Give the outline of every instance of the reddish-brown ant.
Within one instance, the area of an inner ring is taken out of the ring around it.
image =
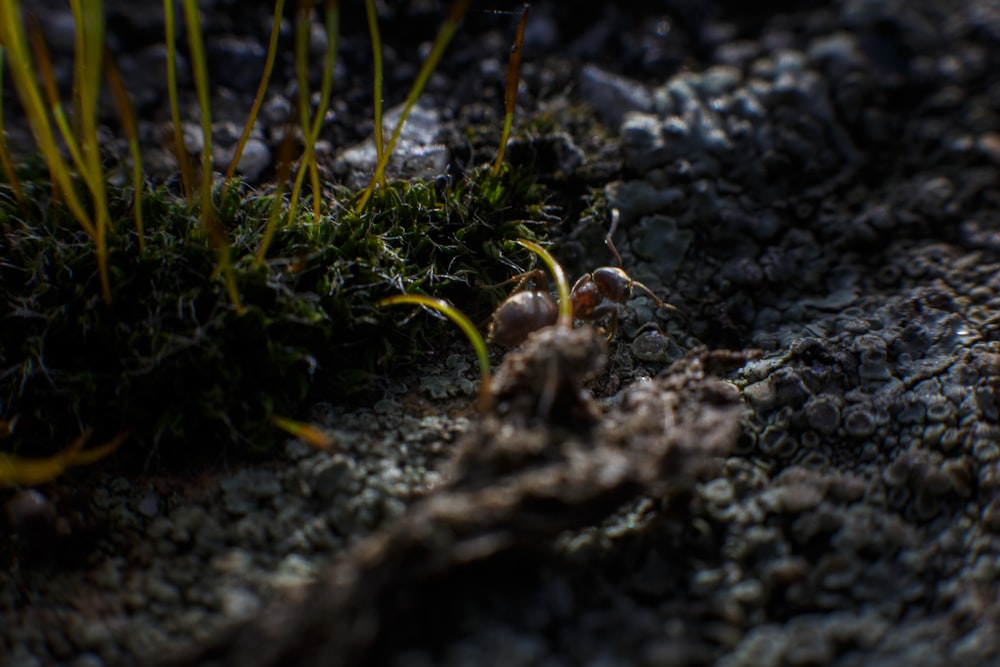
[[[676,308],[662,301],[644,284],[631,278],[621,267],[622,261],[612,239],[619,222],[620,215],[618,209],[613,209],[610,229],[605,238],[605,243],[616,257],[618,267],[600,267],[578,279],[571,289],[573,318],[593,322],[609,317],[608,338],[613,335],[617,327],[618,307],[633,297],[635,288],[642,290],[661,308],[678,312]],[[502,303],[493,314],[488,333],[488,341],[504,345],[517,345],[523,342],[531,332],[556,323],[558,314],[557,302],[548,291],[547,279],[539,268],[522,274],[512,279],[518,283],[516,291]],[[536,289],[528,290],[520,289],[530,280],[534,281]]]

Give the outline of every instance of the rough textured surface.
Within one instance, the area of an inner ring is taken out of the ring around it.
[[[803,3],[666,2],[534,7],[525,54],[523,133],[511,157],[535,159],[565,223],[553,229],[555,253],[575,276],[612,260],[602,244],[609,206],[623,213],[617,243],[629,272],[686,313],[687,320],[654,311],[646,298],[627,303],[604,370],[587,386],[599,399],[568,394],[593,368],[562,386],[545,412],[545,371],[531,379],[508,352],[503,387],[544,386],[508,402],[511,425],[473,415],[474,381],[465,353],[433,365],[422,377],[387,379],[385,400],[367,408],[319,407],[315,417],[337,433],[337,452],[320,455],[293,441],[279,461],[258,468],[224,467],[196,475],[109,480],[90,470],[35,492],[6,492],[0,580],[0,654],[5,664],[136,665],[184,648],[239,656],[238,627],[258,628],[276,656],[298,642],[302,656],[404,667],[439,665],[991,665],[1000,659],[1000,407],[997,400],[1000,322],[1000,14],[991,2],[845,0]],[[440,141],[453,162],[488,159],[496,140],[508,26],[471,16],[430,87],[428,107],[438,112]],[[338,82],[343,92],[324,132],[332,174],[338,154],[371,134],[366,38],[361,20],[348,24]],[[115,18],[129,31],[121,64],[154,127],[165,118],[160,78],[141,75],[163,59],[155,17],[122,7]],[[653,462],[677,443],[704,433],[699,423],[728,391],[743,402],[737,432],[684,484]],[[413,72],[415,26],[432,35],[439,13],[387,17],[382,36],[398,50],[387,62],[387,104],[398,102]],[[261,8],[238,14],[218,1],[206,4],[224,58],[259,59]],[[247,81],[215,90],[220,124],[243,122]],[[291,93],[270,99],[257,138],[273,152]],[[761,352],[735,370],[688,351],[700,347]],[[72,41],[54,9],[46,24],[50,39]],[[366,609],[363,627],[338,622],[347,609]],[[312,640],[315,627],[332,628],[328,644]],[[169,152],[148,152],[170,174]],[[401,568],[390,556],[420,553]],[[484,530],[507,525],[503,540]]]

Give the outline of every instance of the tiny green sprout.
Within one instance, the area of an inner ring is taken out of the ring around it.
[[[521,238],[516,240],[519,244],[537,254],[548,267],[556,282],[559,307],[559,314],[557,324],[564,327],[572,327],[573,314],[572,300],[568,281],[564,271],[555,258],[543,247],[529,240]]]
[[[378,302],[378,307],[401,304],[423,305],[439,311],[450,319],[462,329],[472,345],[479,359],[481,378],[478,403],[480,410],[484,412],[488,411],[492,403],[492,396],[490,392],[490,382],[491,372],[487,347],[483,338],[469,318],[444,299],[415,294],[404,294],[387,297]]]

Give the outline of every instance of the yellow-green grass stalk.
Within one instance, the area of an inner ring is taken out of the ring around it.
[[[19,2],[15,0],[0,0],[0,41],[5,47],[13,82],[37,145],[48,167],[54,187],[64,195],[66,205],[79,224],[92,238],[96,238],[96,228],[89,215],[85,210],[74,188],[70,171],[60,151],[37,80],[34,67],[25,40]]]
[[[487,346],[482,336],[468,317],[462,313],[446,300],[419,294],[404,294],[387,297],[379,301],[377,305],[381,307],[400,304],[420,305],[429,307],[442,313],[454,322],[466,335],[473,347],[479,361],[481,378],[479,391],[478,404],[481,411],[486,412],[492,407],[492,395],[490,389],[490,383],[491,371]]]
[[[182,4],[187,32],[189,50],[198,104],[202,137],[201,168],[201,181],[199,192],[201,211],[202,231],[207,231],[213,220],[211,194],[213,173],[212,164],[212,134],[210,96],[207,63],[201,26],[201,20],[197,0],[183,0]]]
[[[374,0],[365,0],[367,19],[372,47],[373,59],[373,83],[374,137],[376,152],[376,163],[381,161],[384,151],[382,119],[382,111],[383,99],[382,95],[383,79],[383,70],[382,47],[377,14]],[[380,185],[385,186],[384,171]]]
[[[384,181],[385,171],[408,115],[422,92],[468,9],[471,0],[453,0],[447,16],[442,24],[431,50],[424,62],[405,101],[402,112],[382,156],[378,161],[372,179],[359,200],[356,209],[358,213],[362,212],[377,186]]]
[[[107,264],[108,258],[106,235],[110,220],[98,134],[98,107],[101,90],[105,44],[103,0],[69,0],[76,24],[77,48],[75,55],[75,80],[77,84],[75,93],[74,108],[80,127],[79,137],[83,164],[81,174],[87,183],[94,200],[95,218],[95,247],[103,297],[106,303],[111,304],[111,295]]]
[[[142,195],[144,184],[142,169],[141,153],[139,145],[138,130],[134,109],[115,60],[109,48],[107,47],[104,60],[107,82],[118,107],[125,133],[128,140],[130,155],[132,162],[132,179],[134,191],[133,202],[133,211],[138,237],[139,253],[144,252],[145,244],[142,204]]]
[[[573,314],[569,283],[564,271],[561,266],[545,248],[529,240],[521,238],[516,240],[519,244],[537,254],[547,266],[552,274],[556,283],[559,307],[557,325],[565,327],[572,327]]]
[[[240,138],[237,144],[234,154],[226,171],[225,178],[227,184],[234,175],[260,110],[273,70],[280,34],[280,29],[284,6],[284,0],[276,0],[273,17],[272,28],[262,77]]]
[[[73,163],[81,175],[86,175],[86,167],[77,137],[70,125],[61,102],[48,50],[45,44],[41,29],[36,19],[29,15],[27,25],[28,37],[31,43],[32,51],[37,62],[38,78],[40,82],[53,119]],[[87,179],[87,187],[91,188],[91,183]],[[78,47],[82,45],[78,41]]]
[[[299,125],[304,137],[308,133],[311,126],[309,116],[308,52],[310,41],[310,32],[312,9],[312,0],[299,0],[295,17],[294,50],[294,59],[295,71],[298,89]],[[289,202],[287,220],[289,224],[296,219],[296,212],[301,181],[299,187],[292,187]],[[299,171],[306,169],[311,164],[305,152],[299,161]]]
[[[192,197],[192,178],[189,158],[184,140],[179,104],[179,96],[177,80],[176,47],[176,24],[173,0],[164,0],[164,26],[167,51],[167,84],[168,96],[174,133],[175,151],[185,197]]]
[[[320,216],[321,190],[315,148],[330,101],[336,58],[336,53],[339,30],[339,0],[326,0],[324,4],[327,45],[322,76],[319,104],[315,116],[309,121],[309,101],[307,67],[304,48],[307,44],[309,20],[309,13],[300,11],[299,16],[301,23],[297,27],[296,60],[300,91],[300,114],[303,130],[306,134],[304,151],[292,190],[289,206],[291,212],[296,208],[307,167],[310,174],[313,193],[313,217],[318,220]]]
[[[2,94],[0,97],[0,166],[4,168],[4,173],[18,203],[23,206],[24,202],[24,193],[19,178],[18,178],[11,158],[6,140],[6,134],[4,126]],[[0,44],[0,90],[3,90],[4,51],[3,46]]]
[[[529,8],[529,4],[524,4],[515,40],[512,46],[509,59],[505,95],[505,119],[497,156],[492,171],[494,176],[499,176],[502,166],[507,144],[510,136],[515,108],[520,77],[521,61],[521,51]]]
[[[244,310],[237,286],[230,245],[226,233],[219,220],[212,202],[212,183],[213,179],[210,96],[207,63],[197,0],[182,0],[200,118],[203,141],[201,165],[200,205],[201,209],[201,229],[209,238],[216,251],[218,258],[218,272],[222,275],[231,303],[241,316]]]

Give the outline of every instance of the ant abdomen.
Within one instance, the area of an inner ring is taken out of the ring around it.
[[[513,294],[502,303],[494,313],[489,327],[488,342],[512,346],[521,344],[533,332],[556,323],[558,316],[558,306],[555,299],[547,292],[532,290],[525,290]]]

